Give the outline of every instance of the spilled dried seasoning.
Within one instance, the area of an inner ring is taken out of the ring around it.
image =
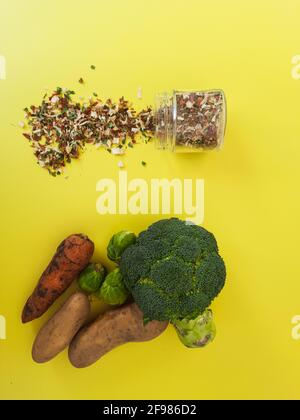
[[[24,109],[29,130],[22,135],[30,142],[39,165],[47,169],[51,175],[55,176],[62,173],[64,167],[74,159],[78,159],[85,145],[89,143],[105,149],[115,155],[122,155],[128,147],[133,147],[141,134],[146,142],[152,138],[154,132],[153,111],[150,107],[138,113],[128,101],[121,97],[118,102],[114,102],[110,99],[103,101],[94,96],[86,103],[82,103],[73,99],[75,92],[58,88],[50,95],[45,95],[40,105]]]

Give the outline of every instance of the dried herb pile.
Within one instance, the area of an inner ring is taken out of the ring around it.
[[[46,168],[52,176],[61,175],[64,167],[74,159],[78,159],[86,144],[92,144],[98,147],[102,147],[114,155],[122,155],[128,147],[133,147],[140,135],[147,143],[154,135],[154,124],[153,111],[151,107],[138,112],[133,107],[128,101],[121,97],[118,102],[114,102],[110,99],[103,101],[97,98],[96,93],[88,102],[76,101],[74,97],[75,91],[58,88],[52,94],[44,96],[40,106],[32,106],[24,109],[28,128],[23,134],[30,143],[40,166]]]

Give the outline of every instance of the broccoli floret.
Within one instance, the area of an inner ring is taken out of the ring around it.
[[[136,243],[125,250],[121,257],[120,268],[124,278],[124,282],[143,312],[147,320],[168,320],[174,322],[179,319],[193,319],[205,311],[212,301],[220,292],[225,285],[226,271],[224,263],[218,252],[218,246],[213,234],[201,227],[187,223],[175,218],[158,221],[152,225],[138,236]]]

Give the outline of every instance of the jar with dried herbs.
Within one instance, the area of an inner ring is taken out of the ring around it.
[[[155,134],[157,147],[160,149],[168,149],[174,152],[196,152],[210,150],[219,149],[223,146],[226,121],[226,102],[223,90],[210,90],[208,91],[173,91],[173,93],[166,93],[158,94],[156,98],[155,121]]]

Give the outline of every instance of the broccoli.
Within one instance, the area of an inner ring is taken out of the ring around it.
[[[143,312],[146,320],[170,321],[174,323],[178,320],[187,319],[194,319],[204,312],[210,305],[213,300],[220,292],[225,285],[226,271],[224,263],[218,252],[218,246],[213,234],[201,227],[175,218],[171,218],[154,223],[145,231],[140,233],[135,244],[128,247],[121,256],[120,269],[124,278],[124,282],[128,289]]]

